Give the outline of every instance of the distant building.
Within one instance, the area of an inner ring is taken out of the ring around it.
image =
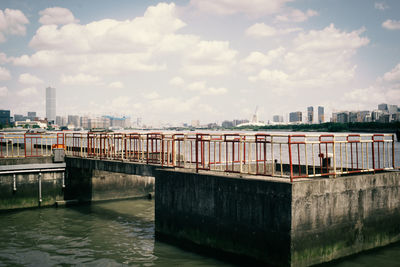
[[[348,123],[349,121],[349,113],[347,112],[340,112],[338,113],[337,114],[337,121],[335,122],[342,123]]]
[[[223,128],[230,128],[234,127],[233,122],[231,121],[226,121],[228,120],[224,121],[223,121],[221,125],[222,125]]]
[[[86,130],[89,129],[90,129],[90,125],[89,118],[86,116],[82,116],[80,119],[80,124],[82,128]]]
[[[314,111],[312,106],[311,106],[307,108],[307,123],[313,123],[314,115]]]
[[[15,123],[17,121],[25,121],[26,119],[27,118],[20,114],[14,114],[14,119]]]
[[[380,104],[378,106],[378,110],[384,111],[388,111],[388,105],[385,103]]]
[[[10,110],[0,110],[0,124],[5,125],[10,125]]]
[[[298,111],[296,112],[291,112],[289,115],[289,122],[302,122],[302,112]]]
[[[56,125],[61,126],[67,126],[67,118],[63,116],[56,116]]]
[[[318,123],[324,123],[325,119],[324,121],[324,108],[323,106],[319,106],[318,109]]]
[[[56,120],[56,89],[51,87],[47,87],[46,90],[46,117],[49,122],[53,122],[53,124]]]
[[[68,125],[73,125],[75,127],[79,127],[80,125],[80,119],[78,115],[68,115]]]
[[[348,113],[348,122],[358,122],[358,112],[357,112],[352,111]]]
[[[27,118],[32,121],[35,121],[37,118],[36,112],[27,112]]]
[[[195,128],[198,127],[200,127],[200,121],[198,120],[192,120],[191,122],[191,126]]]
[[[276,123],[282,123],[283,121],[283,116],[281,115],[274,115],[273,118],[273,122]]]
[[[357,112],[357,121],[360,122],[370,122],[371,120],[371,112],[369,111],[361,111]]]
[[[216,123],[209,123],[207,126],[208,129],[217,129],[218,128],[218,124]]]

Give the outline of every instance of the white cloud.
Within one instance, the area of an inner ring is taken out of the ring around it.
[[[24,89],[23,89],[17,92],[17,95],[21,97],[26,97],[31,96],[39,94],[38,93],[37,89],[34,87],[29,87]]]
[[[12,35],[25,35],[26,33],[26,29],[25,24],[28,24],[29,22],[25,15],[24,15],[22,11],[18,10],[10,9],[6,8],[4,11],[0,9],[0,43],[5,41],[6,40],[5,35],[9,34]]]
[[[0,87],[0,97],[6,97],[8,94],[8,88],[3,86],[4,87]]]
[[[152,93],[143,94],[144,98],[152,100],[155,99],[159,98],[161,96],[156,92],[150,92]]]
[[[62,74],[60,79],[61,83],[71,85],[90,84],[97,84],[100,80],[101,79],[97,76],[94,76],[86,74],[81,73],[74,76],[71,76]]]
[[[126,96],[121,96],[114,98],[111,102],[111,109],[116,111],[120,111],[121,109],[125,109],[129,108],[131,102],[131,98]]]
[[[387,72],[382,76],[384,77],[378,78],[378,81],[383,81],[391,83],[400,83],[400,63],[393,68],[393,69],[388,72]]]
[[[230,15],[239,13],[243,13],[249,16],[259,16],[263,15],[274,14],[280,11],[284,7],[287,2],[290,2],[294,0],[249,0],[245,1],[241,0],[191,0],[190,5],[196,8],[201,11],[221,15]]]
[[[194,110],[198,106],[200,98],[198,96],[194,96],[196,97],[188,98],[167,97],[152,99],[148,104],[148,108],[156,113],[165,113],[167,110],[169,114],[177,114],[191,112],[193,111],[198,112],[201,110],[197,108]]]
[[[125,87],[123,83],[119,81],[115,81],[117,82],[113,82],[108,85],[111,89],[112,88],[118,89],[123,88]]]
[[[265,67],[257,72],[257,74],[249,76],[249,81],[254,82],[261,81],[267,84],[270,90],[291,92],[302,89],[306,90],[335,88],[352,80],[355,74],[356,66],[351,60],[352,56],[356,53],[357,49],[370,43],[368,39],[359,35],[363,34],[364,29],[357,30],[352,32],[345,32],[335,28],[333,24],[321,30],[314,30],[304,33],[299,33],[292,43],[290,48],[286,48],[284,55],[277,53],[282,59],[278,63],[274,64],[274,68],[267,68],[269,63],[270,57],[261,53],[253,53],[243,61],[255,64]]]
[[[51,25],[42,25],[28,44],[37,51],[31,55],[23,55],[13,59],[13,63],[19,66],[52,68],[64,73],[79,72],[98,76],[129,73],[133,71],[165,71],[169,65],[178,65],[182,72],[191,75],[208,75],[213,76],[227,74],[235,63],[237,51],[230,48],[229,42],[202,40],[199,36],[182,34],[176,32],[186,25],[182,20],[177,17],[175,4],[158,3],[158,5],[148,7],[143,16],[135,18],[131,20],[119,21],[111,19],[96,21],[83,25],[77,24],[68,24],[63,26]]]
[[[10,70],[5,69],[7,68],[0,67],[0,81],[4,80],[8,80],[11,79],[11,75],[9,71]]]
[[[10,60],[5,53],[0,52],[0,65],[3,64],[10,62]]]
[[[38,77],[28,73],[24,73],[19,76],[19,82],[23,84],[34,85],[40,84],[44,82],[39,78]]]
[[[390,30],[400,30],[400,21],[395,20],[391,20],[390,19],[386,20],[386,21],[382,23],[382,27]]]
[[[279,70],[273,70],[263,69],[255,76],[251,76],[250,75],[249,80],[253,82],[256,81],[264,81],[277,85],[284,85],[288,82],[289,76],[289,75]]]
[[[300,31],[303,29],[298,27],[294,28],[283,28],[279,29],[269,25],[267,25],[263,23],[256,23],[246,29],[245,33],[249,36],[257,38],[269,37],[288,34],[294,32]]]
[[[193,91],[198,92],[202,95],[219,95],[226,94],[228,91],[229,90],[223,87],[218,88],[212,87],[208,87],[206,86],[206,82],[202,81],[197,81],[199,82],[194,82],[188,85],[186,89],[189,91]]]
[[[183,80],[184,79],[178,76],[177,76],[173,78],[168,82],[172,85],[176,86],[180,86],[184,85],[185,81]]]
[[[195,82],[191,83],[187,86],[187,90],[192,91],[201,91],[205,89],[206,87],[206,83],[203,81],[198,81],[200,82]]]
[[[208,88],[207,89],[207,90],[202,93],[205,95],[222,95],[227,93],[228,91],[228,89],[223,87],[218,88],[210,87]]]
[[[256,51],[250,53],[250,55],[246,57],[243,61],[243,63],[248,64],[254,65],[267,66],[271,64],[274,61],[278,59],[283,56],[285,52],[285,48],[281,47],[279,47],[279,48],[268,51],[266,54]]]
[[[300,33],[294,41],[295,46],[297,51],[332,51],[340,49],[348,50],[352,50],[368,44],[369,43],[369,39],[365,37],[359,37],[366,30],[363,28],[349,33],[338,30],[340,29],[335,28],[334,24],[330,24],[329,26],[322,30],[312,30],[307,33]]]
[[[309,9],[305,12],[297,9],[289,9],[282,14],[276,16],[276,20],[282,22],[303,22],[310,18],[311,17],[319,15],[317,14],[319,13],[314,10]]]
[[[200,41],[196,46],[192,48],[191,52],[186,54],[184,63],[183,70],[186,74],[196,76],[202,76],[207,75],[212,76],[223,75],[229,73],[231,68],[236,62],[236,57],[237,51],[230,48],[229,46],[229,42],[221,41]]]
[[[40,24],[52,24],[59,25],[72,23],[76,23],[80,22],[77,20],[69,9],[60,7],[53,7],[51,8],[47,8],[39,12],[41,16],[39,20]]]
[[[375,2],[374,5],[375,9],[381,10],[385,10],[389,8],[389,7],[386,3],[382,2]]]

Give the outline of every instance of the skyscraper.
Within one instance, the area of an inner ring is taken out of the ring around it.
[[[46,117],[49,122],[51,122],[52,121],[54,123],[56,119],[56,89],[51,87],[47,87],[46,90]]]
[[[298,111],[296,112],[291,112],[289,115],[289,122],[302,122],[302,112]]]
[[[324,121],[324,107],[320,106],[318,108],[318,123],[323,123]]]
[[[313,107],[311,106],[307,108],[307,122],[309,123],[313,123],[314,116]]]

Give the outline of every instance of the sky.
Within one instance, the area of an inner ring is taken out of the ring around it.
[[[141,117],[143,123],[156,125],[177,124],[199,119],[201,124],[236,119],[250,119],[258,106],[258,119],[265,121],[271,120],[273,115],[283,115],[286,119],[288,112],[299,111],[305,113],[308,106],[324,106],[327,120],[333,112],[344,110],[373,110],[381,103],[400,105],[400,0],[376,1],[362,0],[199,0],[162,2],[150,0],[137,1],[73,0],[0,0],[0,109],[10,109],[12,114],[25,114],[29,111],[36,111],[40,117],[45,117],[45,88],[51,86],[57,89],[57,115],[105,115]]]

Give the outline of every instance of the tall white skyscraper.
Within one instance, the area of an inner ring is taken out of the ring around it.
[[[47,87],[46,90],[46,117],[49,122],[51,121],[55,122],[56,118],[56,89],[51,87]]]

